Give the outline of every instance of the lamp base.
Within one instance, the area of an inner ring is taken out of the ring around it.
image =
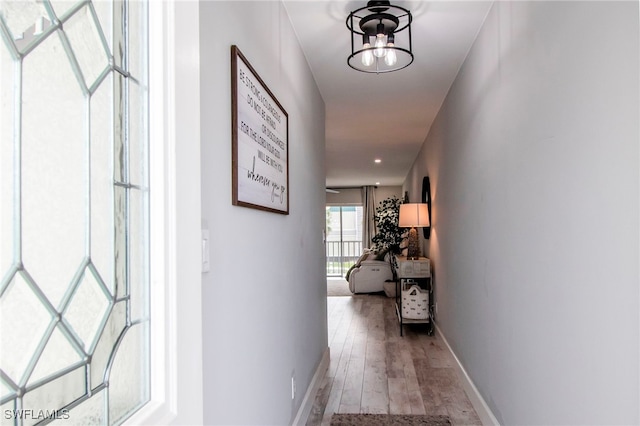
[[[410,260],[415,260],[419,259],[420,255],[420,248],[418,238],[417,229],[414,227],[412,227],[409,232],[408,238],[407,259]]]

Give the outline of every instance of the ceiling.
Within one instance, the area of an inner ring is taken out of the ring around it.
[[[283,0],[325,102],[326,110],[326,187],[346,187],[368,185],[402,185],[439,109],[484,20],[492,1],[391,1],[396,5],[409,9],[413,15],[412,27],[414,62],[409,67],[399,71],[376,75],[356,71],[347,66],[347,58],[350,53],[350,34],[345,22],[350,12],[366,5],[366,0],[352,1],[327,0],[323,1]]]

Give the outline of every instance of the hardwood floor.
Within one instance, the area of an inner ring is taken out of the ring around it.
[[[307,425],[329,425],[332,413],[448,414],[454,425],[481,425],[481,422],[462,388],[455,370],[453,358],[440,338],[436,336],[428,336],[424,326],[404,326],[404,337],[400,337],[400,331],[395,311],[394,300],[383,295],[356,295],[349,297],[328,297],[328,328],[330,351],[330,364],[314,403]]]

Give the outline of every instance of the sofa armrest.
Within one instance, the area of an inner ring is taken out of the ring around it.
[[[349,279],[349,286],[352,293],[359,293],[378,292],[384,290],[384,281],[393,279],[392,271],[389,262],[381,260],[368,260],[361,262],[360,266],[353,269],[350,274]]]

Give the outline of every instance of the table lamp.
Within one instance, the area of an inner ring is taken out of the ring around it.
[[[400,205],[399,218],[398,226],[411,228],[409,232],[408,241],[407,259],[418,259],[420,256],[420,250],[417,231],[416,228],[421,227],[426,227],[430,226],[428,204],[424,203],[406,203]]]

